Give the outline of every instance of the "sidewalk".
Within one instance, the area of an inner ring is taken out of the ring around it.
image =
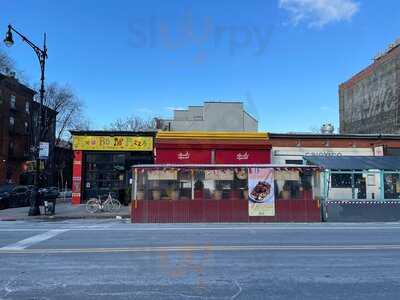
[[[28,216],[29,207],[10,208],[8,209],[0,210],[0,221],[30,220],[52,220],[75,219],[87,219],[94,218],[92,219],[103,218],[115,218],[119,216],[123,218],[130,218],[129,207],[127,206],[121,206],[121,209],[119,211],[110,213],[104,212],[93,213],[93,214],[87,212],[84,204],[74,206],[69,202],[57,202],[55,209],[55,215],[50,216],[45,214],[44,216],[43,207],[41,207],[41,216]]]

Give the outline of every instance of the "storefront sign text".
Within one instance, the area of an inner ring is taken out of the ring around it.
[[[340,152],[335,152],[326,151],[322,152],[307,152],[306,151],[305,156],[317,156],[332,157],[336,156],[338,157],[342,156],[342,153]]]
[[[153,151],[153,137],[121,136],[74,136],[73,141],[73,150],[87,150],[110,151]]]
[[[237,160],[248,160],[249,158],[249,154],[246,152],[242,153],[238,153],[236,156]]]
[[[188,151],[184,152],[186,153],[179,152],[181,153],[178,153],[178,159],[181,160],[186,160],[190,159],[190,155]]]

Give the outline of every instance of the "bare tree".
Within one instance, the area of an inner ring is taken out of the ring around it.
[[[12,70],[14,69],[14,62],[5,52],[0,49],[0,72],[3,73],[7,73]]]
[[[65,179],[68,174],[67,165],[67,161],[72,161],[72,152],[70,151],[72,138],[68,130],[88,130],[90,126],[88,119],[84,117],[83,110],[84,106],[82,101],[77,97],[72,88],[67,85],[61,85],[57,83],[50,83],[46,88],[44,100],[43,104],[54,112],[44,109],[43,121],[41,135],[45,139],[48,135],[53,136],[53,129],[55,132],[53,151],[54,155],[53,166],[53,172],[57,170],[57,184],[60,188],[64,188]],[[35,101],[39,103],[38,94],[35,97]],[[36,123],[33,130],[38,129],[38,124]],[[36,122],[39,122],[37,117]]]
[[[154,130],[155,128],[153,118],[151,118],[145,119],[138,116],[133,115],[126,118],[121,118],[117,119],[110,124],[110,125],[106,128],[110,130],[121,131],[141,131]]]
[[[55,120],[56,124],[56,144],[62,140],[69,140],[70,138],[69,130],[86,129],[89,127],[89,121],[83,116],[83,102],[77,97],[69,86],[56,83],[51,83],[46,88],[45,96],[43,104],[56,112]],[[51,129],[51,125],[54,121],[50,115],[44,120],[45,122],[43,127],[45,131]],[[46,131],[42,134],[45,135]]]
[[[317,126],[315,125],[313,125],[309,127],[309,131],[312,133],[317,134],[321,133],[321,129]]]

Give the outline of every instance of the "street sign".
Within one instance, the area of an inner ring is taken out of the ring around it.
[[[39,155],[39,159],[48,159],[49,153],[49,143],[47,142],[40,142]]]

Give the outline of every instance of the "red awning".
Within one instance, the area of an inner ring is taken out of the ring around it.
[[[270,150],[216,150],[215,156],[215,160],[216,164],[266,164],[270,163]]]
[[[202,150],[186,149],[157,149],[157,154],[155,160],[157,164],[211,164],[211,150],[207,150],[201,149]]]

